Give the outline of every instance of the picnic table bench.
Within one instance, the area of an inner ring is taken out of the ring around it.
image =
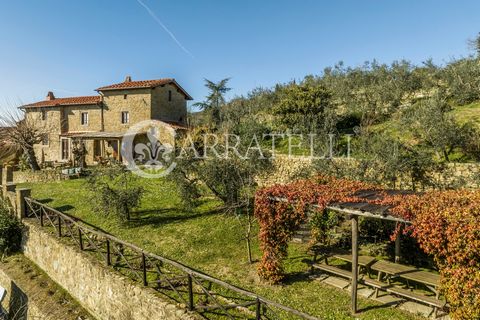
[[[382,260],[371,265],[371,269],[378,272],[378,280],[381,280],[382,275],[385,274],[388,276],[387,279],[389,282],[390,277],[399,277],[407,280],[407,285],[409,280],[412,281],[423,284],[428,288],[434,292],[438,299],[439,293],[438,288],[440,285],[440,276],[436,274],[430,272],[419,270],[413,267]]]
[[[376,258],[368,256],[358,256],[358,262],[359,266],[372,269],[378,272],[378,276],[377,280],[371,279],[367,276],[361,276],[358,282],[371,287],[375,289],[375,297],[378,297],[379,290],[404,298],[428,305],[433,307],[433,313],[436,317],[438,309],[442,309],[446,306],[446,302],[439,299],[439,295],[437,289],[440,283],[440,277],[435,274],[417,269],[413,267],[390,262],[382,260],[377,261]],[[382,282],[382,274],[399,277],[424,284],[436,293],[436,297],[416,293],[408,289],[401,288],[390,283],[390,277],[387,278],[388,283]],[[317,263],[314,261],[311,265],[312,269],[318,269],[347,279],[352,280],[352,272],[326,263]],[[334,254],[333,257],[351,263],[352,259],[351,255],[338,254]]]
[[[376,258],[369,256],[364,255],[360,255],[359,257],[358,255],[358,263],[359,267],[358,270],[360,274],[361,268],[364,268],[369,276],[370,274],[370,266],[377,261]],[[352,263],[352,256],[347,254],[334,254],[333,257],[346,262]]]

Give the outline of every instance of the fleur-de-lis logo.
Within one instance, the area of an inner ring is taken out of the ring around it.
[[[159,130],[155,127],[151,127],[147,132],[148,143],[139,143],[135,145],[134,150],[136,155],[135,160],[143,164],[146,168],[151,169],[157,170],[165,168],[168,163],[172,160],[172,156],[173,148],[170,144],[162,144],[159,140]]]
[[[175,131],[171,128],[164,126],[167,124],[154,120],[148,120],[137,124],[128,130],[123,139],[122,144],[122,155],[126,163],[128,169],[141,176],[155,178],[167,175],[177,166],[174,160],[174,147],[168,143],[161,143],[160,138],[160,132],[159,128],[164,127],[172,131],[165,133],[175,136]],[[139,135],[143,138],[143,142],[134,143],[135,139]],[[149,129],[145,132],[145,128]]]

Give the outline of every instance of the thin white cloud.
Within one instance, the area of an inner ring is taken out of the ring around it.
[[[145,8],[145,9],[149,14],[168,34],[183,51],[193,58],[194,58],[193,54],[181,44],[181,43],[176,37],[165,25],[153,11],[141,0],[136,0],[141,6]]]

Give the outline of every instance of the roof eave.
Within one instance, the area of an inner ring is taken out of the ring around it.
[[[166,85],[164,84],[158,84],[156,85],[139,87],[121,88],[117,88],[101,87],[94,90],[98,92],[109,91],[127,90],[144,89],[152,89],[161,86]],[[173,79],[167,84],[169,84],[173,83],[184,94],[186,98],[186,100],[193,100],[193,96],[192,98],[177,82]]]
[[[20,109],[43,108],[54,108],[58,107],[75,106],[88,106],[92,105],[92,106],[101,104],[101,101],[97,101],[99,102],[89,103],[78,103],[66,104],[46,105],[25,105],[17,107]]]

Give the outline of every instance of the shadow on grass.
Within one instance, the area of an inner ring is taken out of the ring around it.
[[[70,210],[75,209],[75,207],[71,205],[63,205],[61,206],[53,208],[61,212],[65,212]]]
[[[54,200],[51,198],[47,198],[38,200],[37,201],[43,204],[47,204],[52,202]]]
[[[291,272],[287,274],[283,282],[283,284],[288,285],[301,282],[312,282],[313,280],[309,271],[301,271],[299,272]]]
[[[358,311],[357,309],[357,313],[363,313],[371,310],[380,309],[385,309],[387,308],[396,306],[402,303],[401,301],[390,301],[392,302],[387,302],[376,305],[372,305],[362,308],[361,307]]]
[[[197,212],[189,211],[184,209],[170,208],[163,208],[165,209],[160,209],[137,211],[132,213],[132,216],[128,223],[128,227],[139,227],[147,225],[159,225],[190,220],[222,213],[222,208],[215,209],[203,212]]]

